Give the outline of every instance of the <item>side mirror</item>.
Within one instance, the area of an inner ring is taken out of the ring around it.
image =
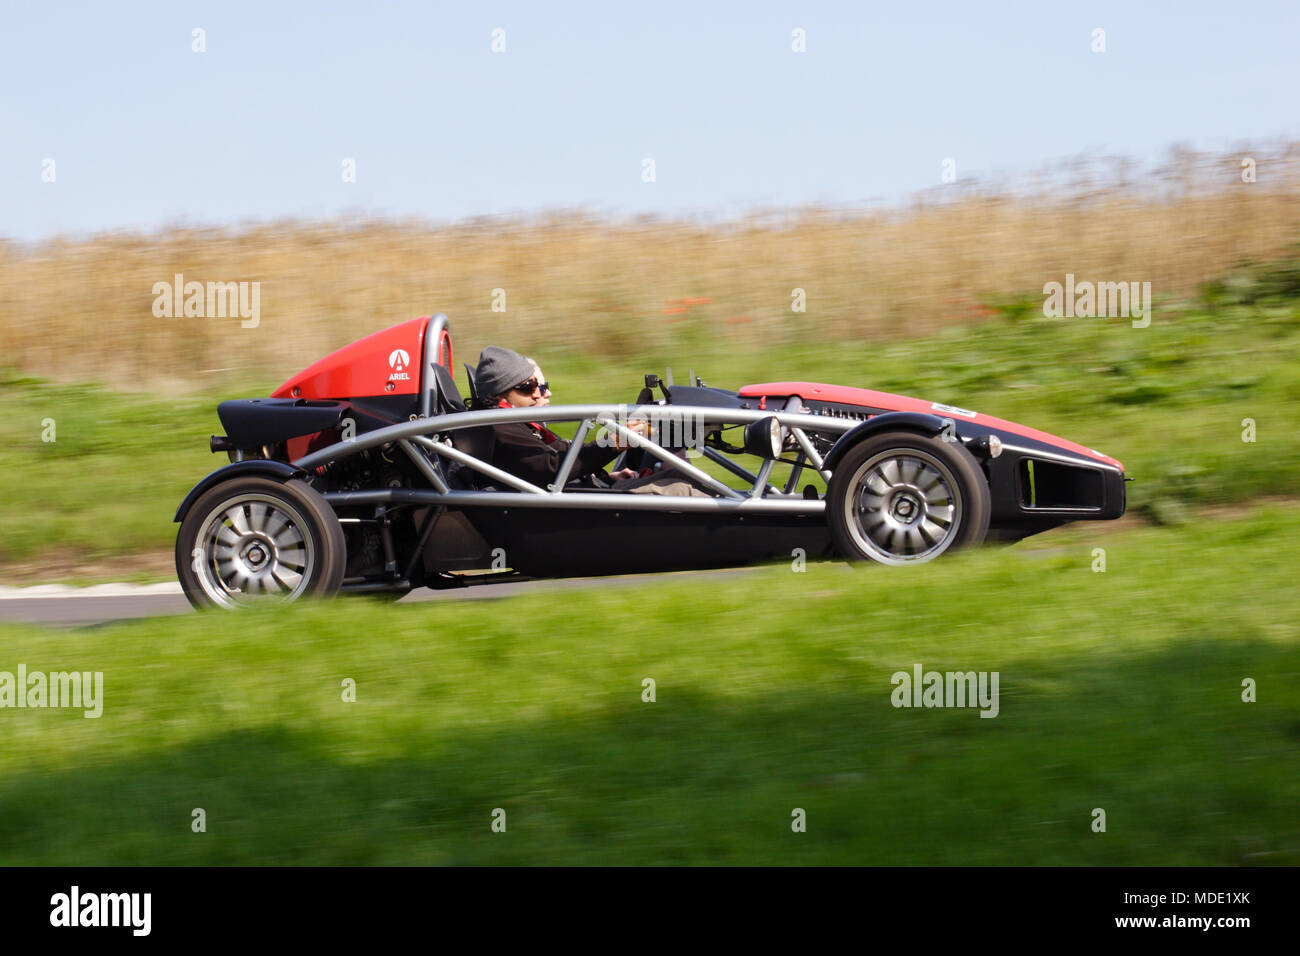
[[[671,402],[670,383],[671,375],[669,372],[669,381],[662,380],[657,374],[651,373],[644,376],[645,390],[650,391],[657,387],[660,389],[666,401]],[[649,404],[649,399],[638,398],[638,404]]]

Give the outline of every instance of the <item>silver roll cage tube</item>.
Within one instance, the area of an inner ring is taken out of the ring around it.
[[[470,410],[431,415],[437,404],[437,379],[432,370],[448,318],[440,313],[430,318],[424,339],[422,363],[423,387],[420,416],[343,440],[297,459],[293,464],[307,473],[369,449],[392,444],[401,448],[429,484],[429,489],[393,488],[325,493],[332,505],[408,504],[463,507],[495,507],[760,514],[822,514],[826,502],[792,493],[800,471],[807,466],[830,478],[808,432],[841,435],[859,422],[781,409],[767,410],[660,404],[553,405],[544,407]],[[767,483],[775,457],[766,457],[758,475],[700,442],[700,452],[753,485],[747,491],[734,490],[649,437],[636,435],[626,427],[626,421],[690,422],[701,438],[717,426],[742,425],[775,417],[785,435],[793,437],[799,455],[784,492]],[[575,466],[582,444],[593,427],[601,427],[630,447],[639,447],[714,493],[712,497],[635,494],[629,492],[568,490],[565,485]],[[455,434],[462,430],[513,422],[580,423],[553,485],[541,487],[476,458],[455,445]],[[456,462],[509,491],[451,488],[444,465]]]

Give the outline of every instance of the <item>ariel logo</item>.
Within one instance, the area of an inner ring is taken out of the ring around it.
[[[388,359],[388,363],[394,372],[402,372],[410,363],[409,355],[404,349],[395,349],[390,355]]]

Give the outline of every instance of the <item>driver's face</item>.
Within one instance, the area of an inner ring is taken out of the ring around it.
[[[548,406],[550,403],[550,394],[549,390],[544,391],[538,390],[533,393],[533,401],[530,403],[537,406]],[[547,382],[539,366],[534,365],[533,372],[533,377],[538,383]]]
[[[505,394],[505,399],[512,407],[528,407],[539,403],[537,401],[538,392],[526,393],[516,389],[512,389]]]
[[[530,392],[519,389],[511,389],[505,397],[508,403],[514,407],[546,406],[550,404],[549,392],[538,387],[534,387]],[[532,382],[537,383],[544,383],[545,379],[539,367],[534,364],[532,372]]]

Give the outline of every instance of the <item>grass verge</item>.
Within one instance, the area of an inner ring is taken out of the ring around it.
[[[79,711],[0,710],[6,746],[0,753],[0,864],[962,864],[1211,865],[1300,863],[1300,681],[1300,635],[1293,588],[1300,512],[1276,505],[1235,518],[1171,528],[1142,527],[1107,536],[1104,573],[1099,573],[1087,528],[1066,532],[1051,549],[983,549],[910,570],[814,563],[801,575],[776,566],[739,576],[693,577],[463,604],[383,605],[361,599],[232,616],[218,613],[68,632],[0,626],[1,669],[103,671],[104,716],[86,720]],[[999,716],[983,720],[975,710],[892,708],[892,673],[924,669],[1000,672]],[[193,808],[206,810],[207,833],[190,832]],[[493,808],[507,811],[507,832],[491,832]],[[793,809],[807,811],[807,833],[791,832]],[[1242,702],[1243,679],[1257,682],[1258,703]],[[1094,807],[1107,811],[1106,833],[1091,831]],[[356,681],[356,703],[341,701],[342,681]],[[656,681],[656,701],[642,701],[644,678]]]

